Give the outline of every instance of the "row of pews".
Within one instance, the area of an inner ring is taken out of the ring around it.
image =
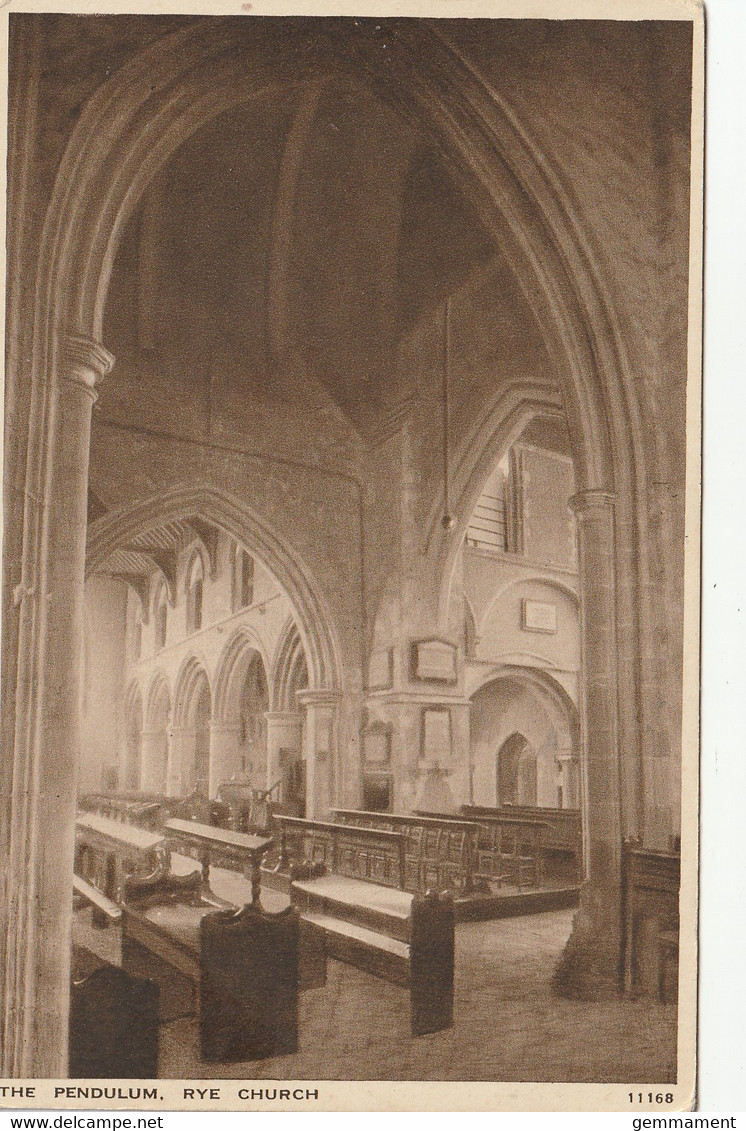
[[[81,798],[81,809],[147,828],[158,829],[167,820],[173,818],[193,821],[241,832],[266,832],[270,829],[273,815],[279,806],[271,799],[278,785],[269,790],[260,790],[242,782],[230,781],[220,785],[216,799],[208,798],[198,789],[183,799],[143,793],[116,794],[92,793]]]
[[[80,811],[76,828],[75,904],[90,906],[96,926],[115,925],[121,930],[121,966],[96,965],[86,953],[75,954],[71,1022],[71,1075],[124,1076],[123,1065],[148,1078],[143,1059],[130,1063],[117,1050],[117,1034],[146,1029],[139,1044],[155,1069],[158,1023],[189,1015],[198,1016],[201,1057],[206,1061],[253,1060],[298,1050],[298,994],[326,983],[328,958],[343,961],[409,990],[411,1032],[415,1037],[453,1025],[455,946],[454,899],[493,891],[506,882],[520,889],[541,886],[546,852],[580,856],[577,812],[464,807],[458,816],[429,813],[396,814],[335,808],[326,822],[274,814],[271,838],[192,819],[183,813],[212,817],[214,811],[189,804],[182,809],[155,798],[96,798],[94,811]],[[670,904],[678,884],[670,860],[654,860],[640,847],[625,849],[627,929],[625,981],[630,994],[647,978],[641,957],[646,924],[664,892]],[[656,920],[654,979],[662,997],[669,996],[678,922],[669,910]],[[251,898],[241,907],[216,896],[210,875],[215,866],[244,874]],[[291,906],[274,913],[262,906],[262,876],[270,869],[284,875]]]
[[[92,970],[89,956],[74,952],[70,1045],[70,1075],[120,1078],[131,1065],[125,1033],[136,1033],[138,1047],[157,1051],[157,1024],[194,1013],[199,1017],[201,1057],[206,1061],[248,1060],[297,1050],[297,993],[299,916],[290,909],[273,915],[262,907],[260,896],[260,866],[272,840],[175,818],[166,820],[159,833],[94,813],[80,813],[76,823],[76,865],[74,901],[90,905],[96,925],[116,924],[121,927],[121,968],[98,961]],[[240,909],[213,893],[210,871],[216,862],[242,871],[250,883],[252,901]],[[174,869],[172,856],[192,857],[198,866],[185,872]],[[141,1061],[135,1076],[154,1077],[158,1073],[151,1057],[150,1072],[143,1072]]]
[[[488,891],[508,883],[519,890],[542,887],[545,857],[544,839],[550,824],[537,816],[519,816],[496,809],[472,815],[465,806],[460,817],[424,812],[405,814],[339,809],[332,810],[333,821],[314,821],[277,815],[276,820],[280,850],[278,870],[290,873],[293,868],[320,869],[335,872],[343,868],[344,874],[417,893],[448,890],[458,897]]]

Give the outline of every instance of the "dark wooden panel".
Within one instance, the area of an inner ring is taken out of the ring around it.
[[[201,927],[201,994],[200,1027],[201,1055],[205,1061],[228,1061],[249,1060],[294,1053],[298,1047],[298,995],[299,915],[293,907],[274,915],[248,904],[239,912],[216,912],[204,917]]]
[[[151,981],[135,977],[118,967],[102,963],[92,970],[81,955],[73,965],[74,978],[71,990],[69,1039],[69,1074],[71,1078],[101,1078],[152,1079],[158,1076],[158,987]]]
[[[413,1036],[418,1036],[452,1027],[453,1022],[455,945],[455,917],[453,901],[450,896],[427,895],[423,897],[415,896],[412,907],[410,966],[411,1024]]]

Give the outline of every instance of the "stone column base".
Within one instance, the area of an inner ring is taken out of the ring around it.
[[[608,1000],[620,996],[622,991],[623,963],[621,925],[621,890],[617,891],[617,902],[613,905],[607,892],[603,901],[586,884],[581,894],[581,903],[574,920],[572,932],[552,979],[552,986],[556,993],[567,998],[585,1000]]]

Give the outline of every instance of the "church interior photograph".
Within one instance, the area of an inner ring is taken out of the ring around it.
[[[0,951],[3,1077],[16,1078],[677,1082],[681,951],[693,952],[695,923],[680,916],[683,718],[686,714],[685,549],[699,539],[685,505],[693,442],[687,442],[693,20],[577,20],[10,12],[9,58],[3,585]]]

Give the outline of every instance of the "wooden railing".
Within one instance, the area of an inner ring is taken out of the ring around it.
[[[465,818],[477,821],[480,816],[496,816],[538,820],[544,823],[545,829],[543,840],[543,852],[571,854],[579,871],[582,872],[582,838],[581,815],[579,809],[562,809],[547,807],[515,805],[496,807],[469,805],[462,805],[460,811]]]
[[[403,884],[405,890],[415,892],[451,890],[455,893],[470,893],[478,887],[476,880],[476,860],[479,826],[475,823],[439,814],[401,814],[358,810],[334,809],[335,820],[342,824],[363,828],[381,829],[399,833],[405,837]]]
[[[329,872],[400,889],[404,888],[405,862],[405,839],[403,835],[386,830],[354,827],[332,822],[320,822],[285,816],[277,816],[276,820],[280,831],[280,856],[278,870],[291,871],[294,876],[318,874]]]

